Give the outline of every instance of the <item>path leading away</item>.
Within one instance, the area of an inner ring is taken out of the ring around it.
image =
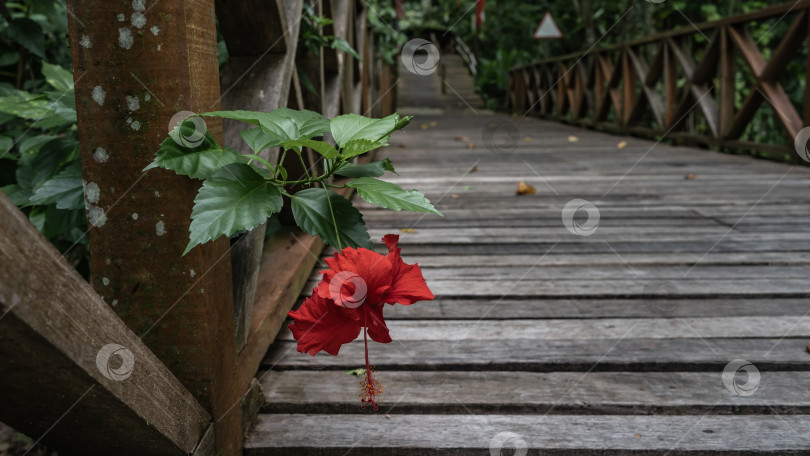
[[[399,185],[424,191],[446,217],[382,211],[361,203],[373,239],[398,232],[406,263],[419,262],[436,300],[385,309],[393,343],[370,345],[370,355],[385,389],[378,413],[359,409],[359,379],[344,371],[362,366],[363,340],[344,346],[339,356],[298,354],[286,329],[266,356],[260,378],[268,402],[246,441],[247,455],[435,455],[540,454],[808,454],[810,447],[810,317],[810,169],[593,132],[553,123],[466,110],[420,116],[379,155],[391,157],[400,175],[389,178]],[[399,106],[425,96],[426,85],[404,84]],[[537,189],[535,194],[515,195],[521,181]]]

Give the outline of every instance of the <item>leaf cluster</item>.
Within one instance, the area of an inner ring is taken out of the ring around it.
[[[340,188],[354,188],[367,203],[397,211],[402,210],[440,214],[420,191],[403,189],[397,185],[377,178],[395,170],[389,158],[364,164],[354,163],[356,157],[387,145],[391,133],[405,127],[412,119],[394,114],[379,120],[354,114],[341,115],[330,120],[312,111],[280,108],[268,113],[242,110],[207,112],[198,116],[237,120],[251,125],[239,134],[254,153],[242,155],[227,147],[220,146],[192,117],[181,122],[163,142],[153,162],[144,169],[162,168],[203,181],[196,198],[191,218],[189,242],[184,254],[199,244],[260,226],[271,215],[280,212],[287,196],[296,223],[304,232],[319,236],[328,244],[340,249],[347,246],[371,248],[371,241],[361,214],[348,199],[333,190]],[[320,173],[305,172],[304,176],[290,176],[284,165],[287,154],[295,154],[306,170],[302,155],[304,148],[309,148],[322,157],[323,169]],[[283,151],[278,162],[272,164],[261,156],[262,151],[275,146]],[[335,175],[352,179],[336,185]],[[292,194],[289,189],[294,185],[303,189]],[[326,141],[323,136],[331,136],[333,141]]]

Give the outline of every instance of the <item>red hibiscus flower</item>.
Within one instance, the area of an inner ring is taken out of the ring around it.
[[[397,245],[399,236],[388,234],[383,239],[389,251],[386,256],[364,248],[345,248],[333,257],[325,260],[330,269],[321,272],[323,279],[313,291],[312,296],[305,301],[300,308],[287,314],[295,321],[288,326],[298,342],[297,351],[313,355],[322,350],[332,355],[337,355],[342,345],[356,340],[362,328],[364,336],[366,372],[363,384],[362,401],[373,405],[377,409],[375,397],[382,393],[379,382],[374,378],[373,370],[368,361],[368,337],[377,342],[388,343],[392,341],[383,317],[384,303],[409,305],[415,302],[434,298],[423,277],[418,264],[408,265],[400,259],[400,250]]]

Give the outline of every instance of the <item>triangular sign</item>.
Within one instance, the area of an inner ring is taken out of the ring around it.
[[[535,39],[558,39],[562,38],[562,33],[549,12],[546,12],[544,17],[539,26],[533,35]]]

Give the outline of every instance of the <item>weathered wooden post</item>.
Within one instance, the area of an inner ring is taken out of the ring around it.
[[[214,0],[178,0],[115,2],[92,0],[69,0],[69,31],[74,71],[83,174],[86,185],[93,287],[115,311],[184,384],[215,419],[216,446],[221,455],[237,455],[241,446],[240,413],[226,413],[239,401],[240,393],[232,379],[235,368],[234,325],[229,246],[227,238],[200,246],[180,257],[188,240],[189,217],[199,182],[160,169],[142,173],[168,132],[170,120],[180,111],[203,112],[220,108]],[[207,126],[216,140],[223,141],[221,123],[207,118]]]

